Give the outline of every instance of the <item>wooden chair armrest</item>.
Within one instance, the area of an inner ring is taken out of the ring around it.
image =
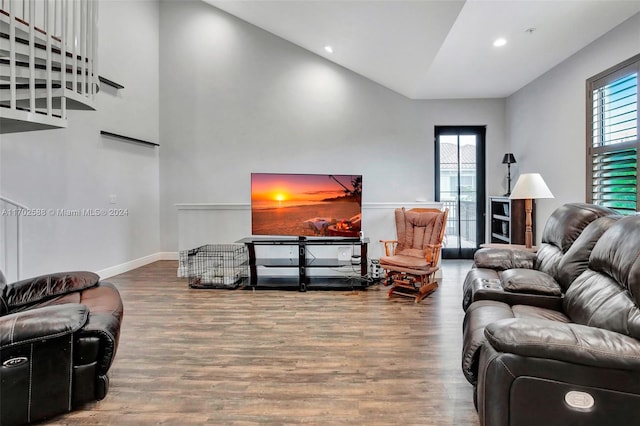
[[[440,244],[430,244],[426,245],[425,250],[426,254],[425,252],[426,261],[432,265],[433,266],[435,266],[438,262],[442,246],[441,242]]]
[[[384,244],[386,256],[391,256],[394,254],[395,250],[395,246],[397,245],[398,241],[399,240],[380,240],[380,242]]]

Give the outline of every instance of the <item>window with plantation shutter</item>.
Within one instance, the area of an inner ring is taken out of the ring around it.
[[[638,76],[640,72],[640,54],[623,63],[592,78],[587,81],[587,200],[595,204],[610,207],[624,214],[633,214],[640,209],[637,202],[638,186],[638,153],[639,149],[638,126],[639,119],[638,100]]]

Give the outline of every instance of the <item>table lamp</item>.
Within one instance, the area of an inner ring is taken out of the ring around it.
[[[532,248],[532,217],[533,199],[546,198],[555,198],[539,173],[525,173],[520,175],[514,187],[513,192],[511,192],[510,199],[525,199],[525,242],[526,248]]]
[[[508,188],[507,192],[504,196],[509,196],[511,192],[511,186],[510,165],[517,162],[516,161],[516,160],[513,154],[514,153],[505,153],[503,158],[502,160],[502,164],[507,164],[508,170],[507,178],[508,184]]]

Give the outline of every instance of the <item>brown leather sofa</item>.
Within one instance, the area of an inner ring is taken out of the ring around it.
[[[474,266],[467,275],[463,284],[463,308],[465,312],[473,302],[479,300],[500,300],[510,303],[517,303],[552,308],[560,306],[562,295],[574,277],[566,272],[566,268],[576,261],[586,263],[587,258],[575,259],[581,253],[574,253],[574,259],[564,259],[566,254],[585,227],[598,218],[617,214],[615,210],[586,203],[568,203],[555,210],[546,222],[541,243],[536,253],[504,249],[486,248],[478,250],[474,257]]]
[[[68,272],[46,275],[7,284],[0,270],[0,424],[4,426],[33,422],[67,412],[88,402],[103,399],[108,391],[109,381],[107,374],[117,350],[123,311],[123,305],[118,291],[112,284],[100,281],[96,274],[89,272]]]
[[[477,404],[481,425],[620,425],[637,424],[640,420],[640,216],[628,216],[613,222],[595,243],[584,271],[577,276],[568,288],[559,309],[554,309],[486,300],[474,302],[465,314],[465,328],[483,329],[484,340],[478,349],[477,390]]]

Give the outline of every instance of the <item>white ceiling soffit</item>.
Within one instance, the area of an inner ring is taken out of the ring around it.
[[[212,5],[374,81],[411,99],[500,98],[510,95],[627,19],[640,11],[640,0],[441,0],[335,0],[204,0]],[[494,48],[491,43],[499,37],[504,37],[509,42],[502,48]],[[330,54],[323,49],[330,44],[335,52]]]

